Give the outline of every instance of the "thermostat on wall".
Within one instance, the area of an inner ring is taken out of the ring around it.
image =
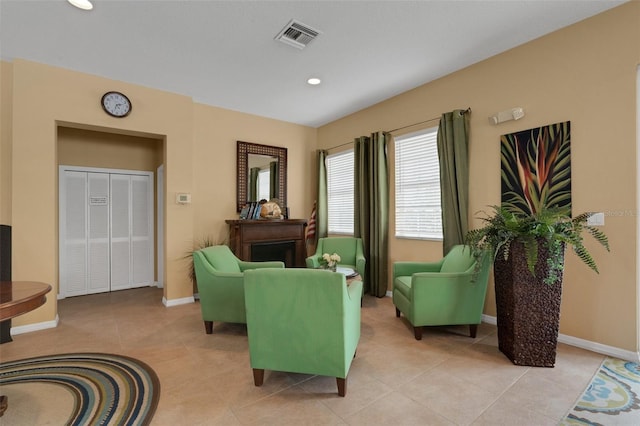
[[[179,204],[190,204],[191,202],[191,194],[187,193],[177,193],[176,196],[176,203]]]

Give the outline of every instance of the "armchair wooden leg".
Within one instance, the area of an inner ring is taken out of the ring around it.
[[[422,327],[420,326],[416,327],[414,327],[414,335],[416,340],[421,340],[422,338]]]
[[[263,384],[264,376],[264,369],[255,369],[254,367],[253,372],[254,382],[255,386],[260,386]]]
[[[473,325],[469,325],[470,331],[470,337],[472,338],[476,338],[477,331],[478,325],[476,324],[471,324]]]
[[[396,317],[400,317],[400,311],[396,306],[395,310],[396,314]]]
[[[204,321],[204,323],[206,334],[212,334],[213,328],[213,321]]]
[[[338,392],[339,396],[343,397],[346,395],[347,385],[347,379],[345,378],[336,378],[337,385],[338,389]]]

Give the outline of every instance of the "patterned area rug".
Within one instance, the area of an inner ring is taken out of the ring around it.
[[[69,425],[145,425],[149,424],[157,406],[160,390],[159,378],[148,365],[135,359],[119,355],[95,353],[79,353],[37,357],[0,364],[0,394],[8,396],[8,408],[0,420],[0,424],[30,424],[46,419],[48,424],[57,424],[46,412],[35,413],[40,410],[51,409],[51,415],[59,416],[61,410],[64,417],[63,423]]]
[[[575,406],[559,425],[601,425],[605,426],[614,425],[640,425],[640,365],[635,363],[607,357]]]

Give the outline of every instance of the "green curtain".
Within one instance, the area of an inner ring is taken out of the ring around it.
[[[318,178],[316,210],[316,239],[327,237],[328,233],[328,206],[327,183],[326,159],[327,151],[323,150],[318,150],[317,160]]]
[[[367,287],[366,291],[377,297],[384,297],[387,291],[388,271],[389,182],[388,171],[387,145],[391,135],[381,132],[373,134],[369,137],[365,136],[355,139],[354,155],[355,161],[354,168],[354,193],[354,237],[362,237],[366,260],[365,282]]]
[[[278,162],[274,161],[270,163],[270,199],[279,198],[279,185]]]
[[[248,195],[249,201],[257,201],[258,188],[257,190],[258,182],[258,177],[260,169],[261,168],[255,167],[250,169],[249,174],[249,182]]]
[[[443,255],[447,254],[454,245],[463,244],[468,228],[468,208],[469,174],[468,144],[469,136],[469,110],[456,110],[443,114],[440,120],[437,137],[437,141],[440,170],[443,237]]]

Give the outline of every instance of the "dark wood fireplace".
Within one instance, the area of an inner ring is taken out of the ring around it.
[[[291,265],[291,266],[295,265],[295,241],[279,241],[275,242],[251,243],[251,261],[271,261],[275,260],[284,262],[287,266]]]
[[[306,254],[305,243],[305,235],[306,219],[293,219],[277,220],[263,219],[261,220],[225,220],[230,227],[230,248],[238,258],[247,261],[263,261],[276,260],[283,261],[286,267],[304,267]]]

